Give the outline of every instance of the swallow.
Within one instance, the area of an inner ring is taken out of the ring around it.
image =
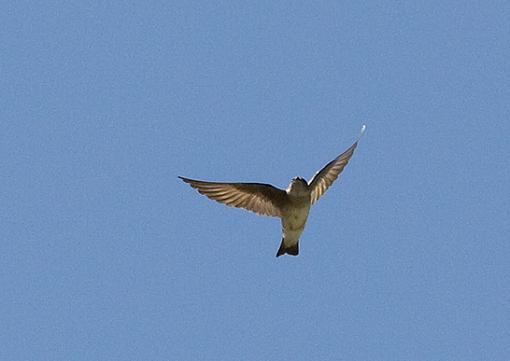
[[[311,206],[319,199],[339,176],[351,158],[367,126],[363,125],[358,139],[345,151],[328,163],[307,182],[303,177],[293,177],[286,190],[280,189],[269,184],[259,183],[233,183],[202,181],[179,176],[179,178],[202,194],[211,199],[232,207],[243,208],[261,215],[279,217],[282,225],[282,239],[276,257],[286,254],[294,256],[299,255],[299,240],[305,226]]]

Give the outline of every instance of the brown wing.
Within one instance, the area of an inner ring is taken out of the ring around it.
[[[271,185],[258,183],[223,183],[194,180],[179,176],[180,179],[189,184],[199,192],[209,198],[233,207],[244,208],[250,211],[263,215],[280,217],[281,215],[280,209],[285,201],[286,192]]]
[[[356,149],[359,139],[349,148],[329,163],[317,173],[314,176],[309,182],[309,187],[311,191],[311,204],[315,203],[325,192],[338,177],[351,158],[355,149]],[[367,126],[363,126],[359,137],[362,136]]]

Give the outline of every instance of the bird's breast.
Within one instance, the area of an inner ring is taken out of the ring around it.
[[[309,213],[310,205],[308,202],[308,204],[304,204],[297,206],[292,207],[288,207],[284,212],[282,219],[282,224],[285,229],[290,231],[295,230],[302,230],[304,227]]]

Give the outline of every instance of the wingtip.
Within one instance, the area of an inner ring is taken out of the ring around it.
[[[367,128],[366,124],[363,124],[361,128],[360,133],[356,142],[357,142],[361,139],[365,132]]]

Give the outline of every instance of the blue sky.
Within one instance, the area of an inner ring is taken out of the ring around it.
[[[504,2],[342,2],[238,1],[42,2],[7,1],[1,5],[0,105],[0,342],[1,360],[508,360],[510,356],[510,121],[510,6]],[[363,123],[368,130],[340,179],[313,208],[296,257],[274,257],[280,241],[280,221],[220,205],[201,196],[178,179],[178,175],[207,180],[267,182],[283,188],[294,175],[307,178],[354,142]]]

